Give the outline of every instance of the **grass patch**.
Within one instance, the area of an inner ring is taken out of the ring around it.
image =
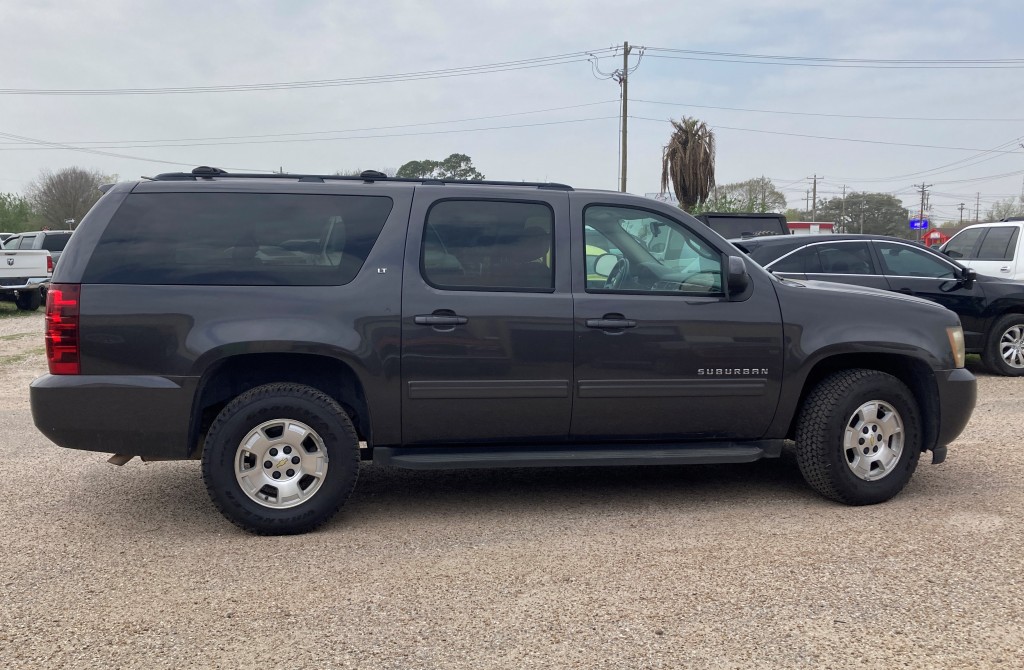
[[[0,319],[7,318],[22,318],[29,317],[37,313],[33,311],[26,311],[18,310],[17,306],[12,302],[0,301]]]
[[[21,353],[4,356],[0,356],[0,366],[13,365],[21,363],[34,356],[45,355],[45,347],[37,347]]]
[[[19,333],[13,334],[0,336],[0,341],[8,341],[26,338],[33,337],[39,337],[39,333]]]

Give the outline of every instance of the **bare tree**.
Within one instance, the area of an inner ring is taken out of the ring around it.
[[[77,225],[102,194],[99,190],[99,186],[112,179],[99,171],[70,166],[57,171],[44,170],[36,180],[27,189],[28,197],[32,204],[34,210],[44,223],[55,228],[67,228],[66,221],[72,219]]]
[[[678,121],[672,121],[673,131],[668,143],[663,150],[661,191],[666,192],[670,184],[681,206],[688,211],[707,198],[711,190],[715,185],[715,139],[713,131],[702,121],[689,117],[685,117]]]

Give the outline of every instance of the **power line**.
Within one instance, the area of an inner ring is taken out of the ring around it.
[[[816,139],[896,146],[949,150],[970,151],[987,151],[974,148],[906,143],[865,139],[815,135],[758,129],[714,125],[714,130],[728,130],[769,134]],[[666,119],[658,119],[646,117],[633,116],[630,118],[664,123]],[[1001,150],[994,153],[1015,154],[1024,154],[1024,151],[1010,150]]]
[[[367,135],[354,135],[339,137],[328,137],[252,140],[244,141],[197,142],[187,143],[104,146],[87,148],[64,144],[48,143],[49,147],[13,148],[0,148],[0,152],[13,151],[32,151],[50,149],[90,150],[104,148],[122,149],[127,148],[177,148],[203,146],[223,146],[312,142],[325,142],[349,140],[374,139],[464,133],[558,125],[614,119],[619,119],[618,115],[589,118],[474,128],[426,131],[402,133],[391,133]]]
[[[285,133],[184,138],[168,138],[147,140],[143,139],[121,140],[63,141],[62,144],[77,145],[127,145],[146,146],[155,143],[199,142],[244,139],[259,139],[285,137],[298,137],[344,133],[365,132],[478,121],[575,109],[619,102],[617,99],[603,101],[543,109],[450,120],[347,129]],[[0,151],[5,146],[20,146],[28,143],[0,142]],[[131,148],[129,147],[114,147],[108,146],[104,148]]]
[[[863,120],[918,121],[947,122],[1019,122],[1024,121],[1024,117],[1004,118],[982,117],[925,117],[868,115],[808,112],[785,110],[770,110],[762,109],[716,106],[697,104],[634,99],[633,101],[638,103],[728,111],[782,115],[856,119]]]
[[[90,148],[77,147],[24,136],[0,132],[0,138],[12,139],[47,146],[53,148],[57,148],[103,156],[168,165],[189,166],[196,166],[196,162],[186,162],[170,161],[108,152]],[[238,171],[266,172],[266,170],[231,167],[226,169]]]
[[[504,72],[568,64],[607,57],[614,49],[610,47],[602,49],[488,64],[393,74],[329,79],[249,84],[140,88],[82,89],[50,89],[0,88],[0,95],[94,96],[188,94],[280,90],[365,85],[427,80]]]
[[[871,59],[789,56],[692,50],[655,47],[646,47],[651,52],[648,57],[671,59],[763,65],[813,67],[873,69],[913,69],[917,70],[938,69],[1011,69],[1024,68],[1024,59]]]

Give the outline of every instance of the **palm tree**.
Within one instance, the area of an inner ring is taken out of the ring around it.
[[[668,143],[663,149],[661,191],[666,192],[670,184],[682,208],[688,211],[707,198],[715,183],[715,139],[713,131],[701,120],[689,117],[684,117],[678,121],[671,121],[674,129]]]

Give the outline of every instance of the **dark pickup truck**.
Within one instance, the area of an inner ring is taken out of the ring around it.
[[[198,459],[213,502],[235,524],[259,534],[308,531],[330,518],[351,494],[362,461],[416,469],[596,465],[736,463],[778,456],[787,440],[794,440],[799,468],[811,486],[828,498],[855,505],[884,502],[905,487],[925,450],[939,463],[972,414],[976,379],[964,367],[963,334],[956,314],[925,300],[834,284],[778,280],[695,219],[675,208],[635,196],[549,184],[393,179],[372,171],[355,178],[313,175],[232,175],[209,167],[111,187],[80,224],[57,267],[47,299],[46,344],[50,372],[30,385],[35,426],[59,446],[114,453],[112,461]],[[615,250],[587,264],[588,249]]]

